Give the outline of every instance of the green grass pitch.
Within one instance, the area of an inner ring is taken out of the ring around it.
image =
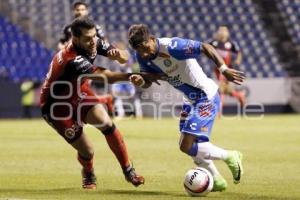
[[[94,127],[86,127],[85,130],[92,140],[95,148],[95,168],[98,180],[98,188],[94,191],[85,191],[81,189],[81,182],[80,167],[76,159],[76,152],[42,120],[0,120],[0,200],[17,199],[58,199],[75,200],[80,199],[115,200],[119,199],[130,200],[144,200],[193,199],[185,194],[182,182],[186,171],[194,166],[191,159],[179,151],[178,144],[178,119],[164,119],[160,120],[146,119],[141,120],[129,119],[115,122],[123,134],[128,147],[129,154],[138,172],[144,175],[146,179],[146,184],[136,188],[126,182],[117,161],[109,149],[103,136]],[[237,149],[243,152],[245,173],[239,185],[233,185],[231,175],[225,164],[221,161],[216,161],[217,166],[229,184],[228,189],[221,193],[212,193],[201,199],[218,200],[234,199],[241,200],[253,199],[272,200],[285,199],[289,200],[300,199],[300,115],[273,115],[266,116],[262,119],[245,118],[225,119],[217,120],[214,127],[211,141],[218,146],[230,149]]]

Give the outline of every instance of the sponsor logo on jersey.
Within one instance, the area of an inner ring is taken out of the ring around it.
[[[213,41],[212,45],[215,47],[219,46],[218,45],[218,41]]]
[[[208,127],[204,126],[205,127],[201,127],[200,130],[202,132],[208,132]]]
[[[180,75],[176,75],[178,76],[169,77],[166,79],[172,86],[176,87],[182,85],[183,83],[181,80]]]
[[[89,61],[85,61],[78,66],[77,67],[78,71],[79,69],[83,69],[82,70],[83,73],[89,70],[92,66],[90,62]]]
[[[197,124],[198,123],[191,123],[190,126],[191,130],[196,130]]]
[[[75,63],[79,63],[84,61],[84,58],[81,56],[76,56],[74,60]]]

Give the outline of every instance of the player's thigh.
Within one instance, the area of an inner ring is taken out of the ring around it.
[[[192,106],[188,104],[183,104],[182,109],[180,113],[179,127],[179,131],[182,132],[182,130],[186,123],[186,121],[190,114],[192,109]]]
[[[78,139],[81,135],[82,134],[83,130],[82,126],[79,125],[78,121],[71,117],[70,118],[60,119],[60,120],[48,114],[43,114],[43,117],[49,125],[55,129],[57,133],[61,135],[68,143],[72,143]]]
[[[104,107],[100,104],[95,104],[97,105],[92,106],[87,113],[86,117],[85,119],[86,123],[90,124],[94,126],[100,130],[102,130],[106,128],[108,126],[112,126],[112,121]]]
[[[181,122],[182,126],[181,131],[182,134],[187,134],[196,136],[199,140],[206,141],[208,141],[210,137],[211,132],[216,115],[218,113],[220,104],[220,98],[218,94],[212,99],[212,100],[200,102],[193,104],[192,108],[185,120]]]
[[[197,138],[197,136],[190,134],[181,134],[181,136],[179,142],[180,149],[187,152],[188,151],[190,150],[193,144]]]

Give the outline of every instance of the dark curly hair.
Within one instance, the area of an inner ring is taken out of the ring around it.
[[[95,28],[95,24],[93,20],[92,20],[87,17],[80,17],[78,18],[77,18],[72,22],[70,28],[71,26],[71,31],[72,35],[76,37],[80,37],[81,35],[81,29],[85,28],[86,29],[90,29]]]
[[[145,24],[135,24],[131,26],[130,27],[128,31],[128,41],[132,48],[136,48],[142,43],[145,41],[147,41],[151,36],[149,29]]]

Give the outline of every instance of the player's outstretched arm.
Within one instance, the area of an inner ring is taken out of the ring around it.
[[[135,85],[139,87],[145,88],[149,88],[152,84],[153,83],[157,83],[155,84],[160,85],[159,80],[164,81],[168,78],[167,77],[165,74],[157,73],[142,72],[138,74],[134,74],[129,77],[130,81]]]
[[[201,51],[209,58],[214,61],[214,62],[220,71],[226,78],[227,80],[239,85],[242,83],[245,78],[245,76],[243,72],[233,69],[227,67],[222,58],[217,52],[212,45],[211,45],[207,43],[203,43],[201,49],[202,47]]]
[[[129,77],[130,82],[131,82],[136,86],[144,88],[149,88],[152,84],[152,82],[145,80],[141,75],[137,74],[134,74]]]
[[[143,88],[147,88],[151,86],[153,82],[154,82],[159,85],[160,85],[158,81],[159,80],[165,80],[165,75],[159,74],[143,73],[137,74],[139,73],[130,73],[114,72],[107,69],[101,67],[97,67],[97,69],[92,73],[100,76],[91,76],[90,79],[95,80],[103,81],[104,79],[108,80],[106,81],[111,84],[116,82],[123,81],[130,81],[135,85]]]
[[[160,85],[161,84],[157,81],[160,80],[166,80],[167,76],[163,74],[157,73],[152,73],[142,72],[139,74],[134,74],[129,77],[130,81],[135,85],[139,87],[145,88],[149,88],[151,86],[153,82],[157,84],[158,85]]]
[[[133,74],[130,73],[114,72],[107,69],[101,67],[97,67],[93,74],[98,75],[100,76],[91,77],[90,79],[95,80],[103,81],[104,79],[108,80],[106,81],[111,84],[116,82],[123,81],[129,81],[129,77]]]
[[[124,64],[128,62],[129,56],[129,54],[127,50],[123,50],[116,48],[112,48],[114,49],[109,50],[107,53],[108,58],[112,60],[117,60],[120,64]]]

